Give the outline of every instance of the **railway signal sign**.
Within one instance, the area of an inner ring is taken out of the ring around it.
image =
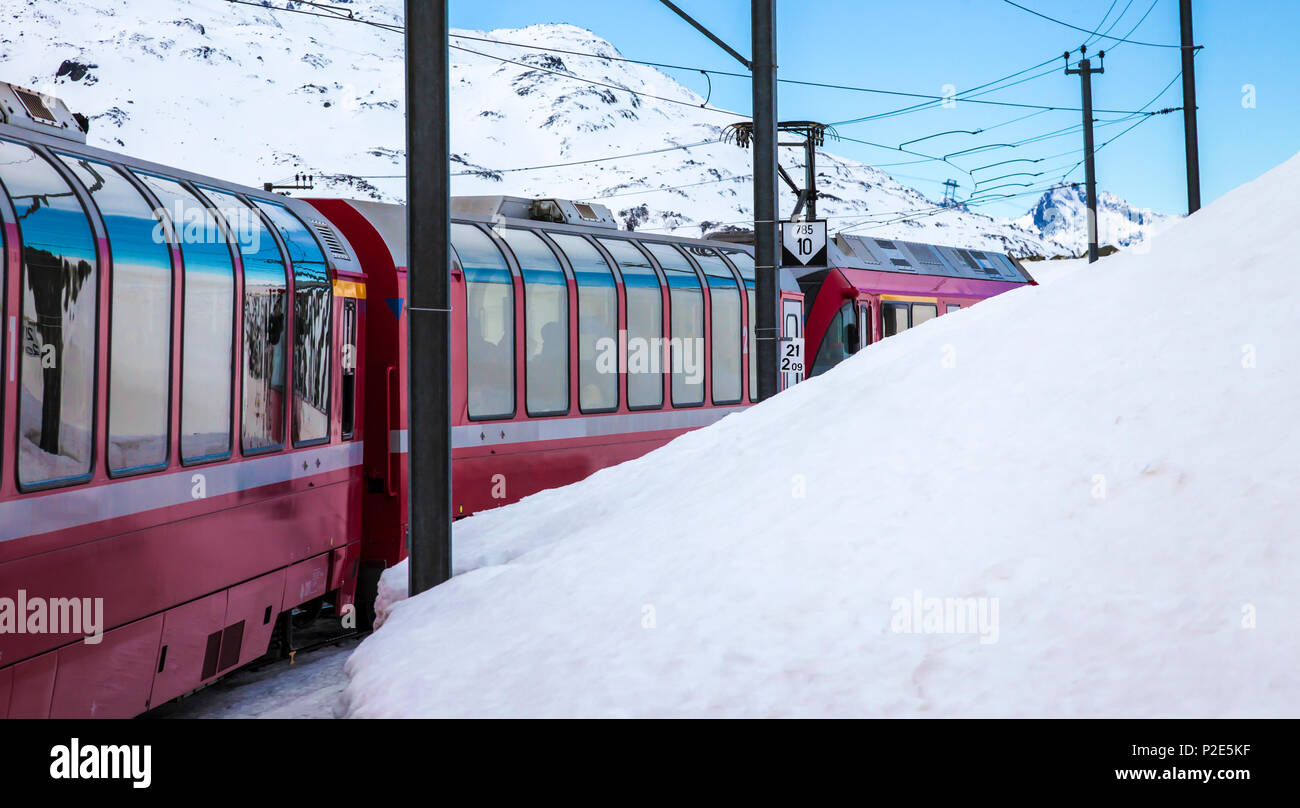
[[[782,266],[824,267],[827,263],[827,224],[825,220],[813,220],[797,222],[782,222]]]

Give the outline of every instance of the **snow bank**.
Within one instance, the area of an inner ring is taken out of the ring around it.
[[[1147,255],[1119,254],[1039,287],[1013,291],[871,347],[819,378],[630,463],[457,524],[455,578],[435,590],[404,601],[405,564],[385,574],[386,623],[349,658],[342,710],[349,716],[1017,716],[1300,716],[1300,636],[1295,595],[1300,440],[1291,420],[1300,409],[1300,300],[1295,281],[1291,192],[1300,181],[1299,156],[1162,234]],[[974,625],[930,620],[932,599],[972,599]]]

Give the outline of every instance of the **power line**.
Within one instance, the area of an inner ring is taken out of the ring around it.
[[[1097,33],[1039,12],[1010,0],[1003,0],[1003,2],[1036,16],[1074,30],[1092,35]],[[1122,37],[1117,37],[1106,34],[1099,34],[1099,38],[1143,46],[1182,49],[1182,44],[1153,43],[1129,39]]]

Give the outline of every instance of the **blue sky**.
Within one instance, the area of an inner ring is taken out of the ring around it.
[[[999,0],[778,0],[778,56],[780,77],[942,95],[946,84],[964,91],[1051,58],[1080,45],[1088,35],[1039,18]],[[1294,74],[1300,5],[1296,0],[1193,0],[1196,42],[1205,46],[1196,62],[1203,203],[1255,177],[1300,151],[1300,82]],[[593,30],[630,57],[731,71],[744,69],[656,0],[570,0],[546,3],[529,0],[451,1],[452,26],[485,30],[564,21]],[[931,156],[979,146],[1019,141],[1079,124],[1080,112],[1052,111],[1007,124],[1035,110],[958,103],[954,106],[839,127],[842,135],[892,146],[940,131],[1000,128],[979,135],[951,134],[907,146]],[[1177,112],[1149,119],[1098,153],[1098,185],[1141,206],[1181,214],[1186,208],[1182,113]],[[1107,49],[1104,75],[1094,76],[1094,104],[1098,109],[1135,110],[1148,102],[1180,72],[1178,49],[1102,41],[1088,50]],[[1101,29],[1122,37],[1147,14],[1130,38],[1148,43],[1178,43],[1178,0],[1016,0],[1022,5],[1092,31],[1106,17]],[[782,119],[846,120],[916,103],[915,99],[781,84],[778,110]],[[749,0],[675,0],[746,56],[749,52]],[[1056,71],[980,98],[1012,102],[1080,107],[1079,78]],[[1038,159],[1082,148],[1082,135],[1076,131],[1034,143],[951,159],[966,170],[1012,158]],[[886,169],[936,199],[942,195],[941,183],[950,176],[961,183],[960,198],[972,193],[972,177],[941,162],[928,161]],[[748,80],[714,77],[711,104],[746,112],[750,106]],[[897,151],[841,142],[827,145],[831,151],[878,165],[920,159]],[[1000,182],[1043,183],[1066,172],[1080,154],[1005,167],[1006,172],[1057,169],[1038,177],[1012,177]],[[1007,199],[984,208],[989,213],[1014,216],[1030,206],[1034,196]],[[1151,108],[1181,107],[1181,82],[1176,82]],[[676,70],[674,77],[703,94],[707,86],[701,74]],[[1098,145],[1127,128],[1133,120],[1096,129]],[[1253,87],[1254,107],[1243,105],[1246,85]],[[974,179],[988,179],[1004,171],[974,171]],[[1068,179],[1083,181],[1081,166]],[[1025,192],[1012,186],[993,193]],[[1099,120],[1121,117],[1098,112]]]

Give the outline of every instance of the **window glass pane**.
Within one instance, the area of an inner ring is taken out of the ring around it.
[[[751,400],[755,399],[758,393],[758,365],[756,339],[756,294],[753,288],[747,288],[746,292],[748,308],[747,312],[748,316],[747,338],[748,342],[749,388],[749,393]]]
[[[937,316],[937,308],[936,304],[926,304],[916,303],[912,305],[912,328]]]
[[[742,383],[741,364],[742,342],[744,338],[741,327],[741,305],[738,286],[729,268],[716,253],[706,248],[693,248],[692,252],[704,271],[710,288],[711,364],[713,402],[718,403],[732,403],[740,401]]]
[[[505,260],[496,246],[486,234],[469,224],[451,224],[453,245],[461,262],[466,284],[467,309],[468,409],[471,418],[511,417],[514,412],[514,307],[512,277]]]
[[[703,294],[697,276],[683,255],[668,244],[646,244],[655,256],[664,272],[670,292],[670,341],[672,384],[672,402],[674,406],[690,406],[702,404],[704,399],[704,315]]]
[[[954,312],[962,308],[960,304],[954,304],[950,303],[946,305],[945,314]]]
[[[107,228],[112,260],[107,461],[111,472],[129,472],[167,465],[168,441],[172,308],[172,272],[170,246],[149,202],[126,178],[106,164],[66,155],[59,155],[88,190]]]
[[[849,356],[848,326],[856,322],[855,305],[851,300],[843,304],[832,320],[820,345],[810,376],[816,376],[825,372]]]
[[[503,235],[519,262],[524,283],[526,346],[526,402],[529,415],[561,414],[568,411],[568,290],[566,278],[557,259],[540,237],[531,231],[506,229]]]
[[[142,173],[135,174],[158,199],[173,224],[181,245],[184,269],[182,325],[181,452],[183,461],[197,462],[228,457],[231,449],[230,423],[233,380],[234,269],[225,237],[209,209],[176,181]]]
[[[68,185],[48,162],[23,145],[0,139],[0,178],[14,205],[23,250],[21,383],[19,409],[19,481],[24,485],[75,480],[90,475],[92,464],[98,273],[94,239],[85,212]]]
[[[332,379],[331,348],[332,291],[325,256],[306,225],[281,204],[259,201],[258,205],[268,216],[285,241],[294,276],[294,345],[293,366],[294,370],[293,437],[295,444],[329,438],[329,397]]]
[[[243,354],[241,440],[243,450],[250,452],[281,447],[286,437],[284,420],[287,307],[287,280],[283,258],[273,237],[255,211],[232,194],[203,188],[230,227],[238,243],[244,271],[243,328]]]
[[[756,317],[755,274],[755,264],[752,256],[743,251],[724,249],[720,251],[733,263],[740,274],[745,287],[748,304],[748,317],[746,333],[748,344],[749,387],[751,400],[757,395],[758,378],[757,373],[758,367],[757,358],[756,331],[757,321]]]
[[[578,285],[578,336],[579,406],[583,412],[615,409],[618,405],[618,296],[614,277],[606,261],[591,243],[578,236],[563,234],[551,234],[557,244],[568,257]]]
[[[885,337],[892,336],[908,328],[908,303],[885,303],[882,309],[882,314]]]
[[[629,408],[653,408],[663,406],[662,368],[663,294],[659,279],[649,261],[637,248],[627,241],[612,239],[600,239],[601,243],[608,249],[618,263],[623,277],[627,310],[627,383]]]

